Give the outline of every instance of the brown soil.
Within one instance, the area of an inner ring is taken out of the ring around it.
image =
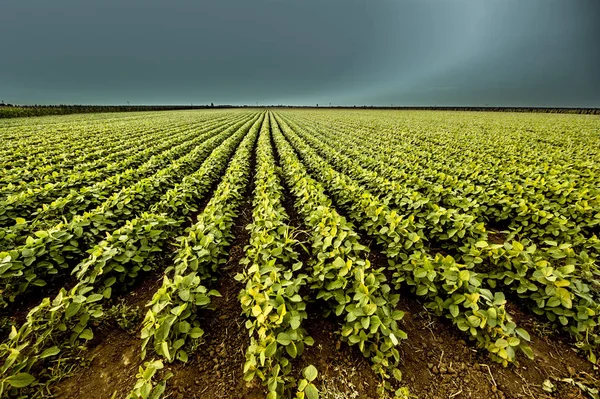
[[[488,358],[483,351],[478,351],[474,343],[447,320],[432,315],[414,295],[408,292],[401,292],[401,299],[398,308],[406,312],[402,322],[402,328],[408,335],[408,339],[402,342],[400,368],[403,374],[404,383],[416,397],[425,399],[452,398],[460,399],[471,398],[595,398],[584,394],[583,390],[563,380],[571,378],[591,388],[600,387],[600,374],[597,368],[573,350],[570,339],[559,334],[546,323],[541,322],[535,315],[522,311],[520,306],[509,302],[507,307],[515,322],[530,333],[532,340],[531,345],[536,359],[530,360],[520,352],[519,364],[504,367]],[[369,259],[374,267],[386,267],[387,259],[376,249],[369,254]],[[546,380],[555,385],[553,392],[544,391],[542,386]]]
[[[89,367],[79,370],[74,376],[59,382],[52,389],[57,398],[73,399],[80,398],[110,398],[113,393],[117,391],[117,398],[123,397],[134,385],[138,368],[142,363],[140,357],[141,347],[138,333],[134,334],[123,331],[113,323],[105,323],[94,329],[95,336],[84,357],[90,361]],[[145,304],[151,299],[154,292],[160,287],[161,277],[157,272],[147,278],[128,295],[123,298],[125,304],[134,308],[140,308],[142,312]]]
[[[10,326],[20,326],[25,322],[27,316],[32,309],[40,303],[42,299],[47,297],[54,298],[63,286],[67,291],[75,285],[77,280],[66,273],[58,277],[50,275],[46,279],[48,284],[42,287],[31,287],[30,291],[17,297],[15,301],[11,303],[5,308],[0,310],[0,320],[3,320],[0,324],[5,326],[7,336],[10,331]],[[3,333],[2,337],[4,340],[5,336]]]
[[[520,325],[532,331],[532,346],[535,356],[533,361],[521,355],[519,363],[505,368],[491,361],[482,352],[478,352],[471,342],[465,342],[466,338],[447,321],[434,317],[417,301],[403,296],[399,307],[407,312],[403,320],[403,327],[410,338],[402,343],[401,367],[405,382],[412,392],[421,398],[589,398],[580,389],[560,381],[566,378],[574,377],[586,380],[588,386],[592,387],[600,381],[591,364],[573,351],[570,346],[559,337],[542,337],[537,335],[529,328],[531,323],[537,322],[530,316],[510,307]],[[556,387],[556,392],[550,393],[543,390],[542,384],[549,379]]]
[[[506,232],[500,231],[488,230],[488,239],[490,243],[495,244],[499,244],[501,245],[505,243],[507,235]]]
[[[296,378],[301,378],[300,373],[305,367],[311,364],[317,368],[319,374],[317,385],[323,397],[332,399],[343,398],[373,398],[377,397],[376,390],[380,382],[377,376],[372,370],[369,361],[360,352],[357,347],[352,347],[339,339],[339,325],[332,318],[325,319],[316,312],[312,312],[306,324],[307,333],[316,341],[312,347],[307,347],[304,353],[294,364],[294,368],[298,374]]]
[[[222,296],[213,299],[215,306],[215,311],[206,312],[201,323],[205,332],[205,341],[187,364],[177,364],[170,367],[175,376],[169,381],[167,391],[175,398],[200,398],[204,399],[229,398],[260,398],[264,396],[258,386],[247,386],[242,377],[242,372],[248,340],[248,333],[244,326],[245,320],[242,315],[238,297],[242,285],[234,279],[235,275],[243,269],[239,262],[244,257],[244,246],[248,243],[249,234],[245,227],[251,220],[251,195],[247,195],[248,199],[234,228],[235,240],[230,250],[228,262],[223,266],[216,287]]]

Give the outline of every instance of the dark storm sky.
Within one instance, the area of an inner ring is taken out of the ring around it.
[[[600,107],[600,0],[475,0],[471,1],[431,0],[170,0],[3,0],[0,6],[0,100],[18,103],[158,104],[221,103],[301,104],[452,105],[561,106]]]

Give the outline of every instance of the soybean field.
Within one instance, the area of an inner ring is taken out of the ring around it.
[[[330,398],[600,398],[600,116],[588,115],[482,112],[247,108],[92,114],[5,119],[0,127],[0,398]]]

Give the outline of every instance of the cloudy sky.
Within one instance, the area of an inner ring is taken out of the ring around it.
[[[23,104],[83,103],[90,104],[204,104],[285,104],[460,105],[600,107],[600,0],[207,0],[3,0],[0,9],[0,100]]]

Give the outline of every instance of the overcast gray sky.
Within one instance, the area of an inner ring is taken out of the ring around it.
[[[17,103],[154,104],[245,104],[285,104],[464,105],[600,107],[600,0],[469,0],[168,0],[3,0],[0,6],[0,100]]]

